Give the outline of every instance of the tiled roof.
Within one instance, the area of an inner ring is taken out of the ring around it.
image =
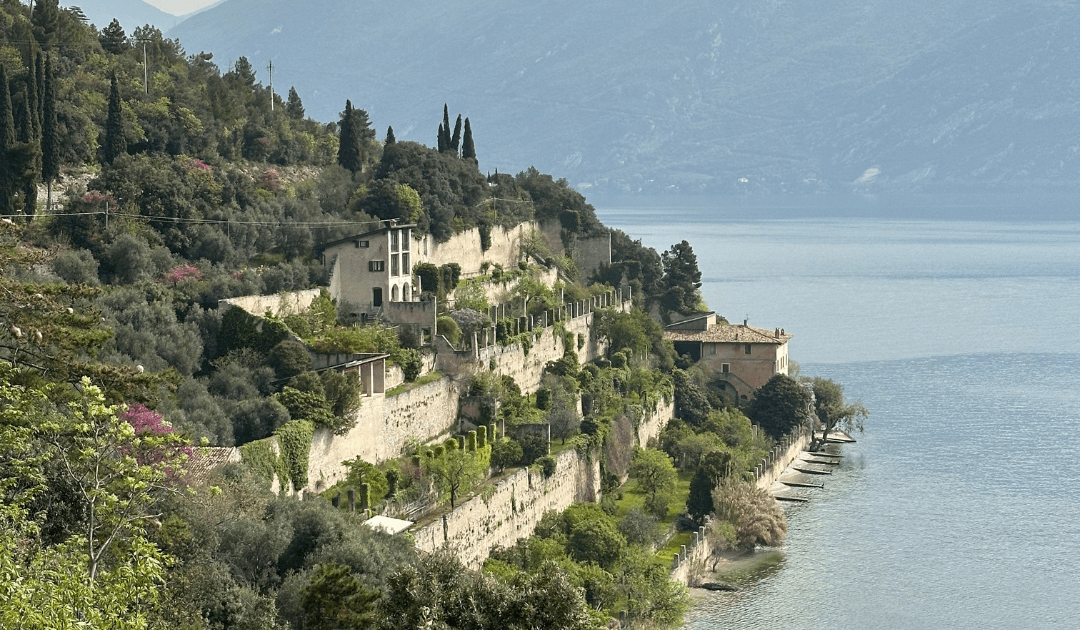
[[[194,449],[185,466],[186,470],[186,478],[193,483],[205,483],[210,480],[213,472],[230,463],[235,463],[241,460],[239,449],[234,447],[200,447]]]
[[[705,331],[664,331],[664,338],[675,342],[682,341],[708,342],[715,343],[763,343],[781,345],[791,339],[793,335],[782,332],[778,335],[775,330],[762,329],[746,325],[736,324],[717,323]]]

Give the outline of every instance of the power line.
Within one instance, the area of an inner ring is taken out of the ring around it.
[[[128,219],[140,219],[154,221],[197,224],[218,224],[287,227],[338,227],[383,224],[385,220],[355,221],[293,221],[289,222],[275,221],[193,218],[173,217],[154,215],[139,215],[108,213],[103,210],[98,211],[44,214],[35,216],[47,216],[51,217],[111,215]],[[25,218],[24,214],[0,215],[0,218],[8,219]]]

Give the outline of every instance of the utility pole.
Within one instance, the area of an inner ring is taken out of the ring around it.
[[[144,56],[144,94],[148,94],[148,77],[147,62],[146,43],[146,39],[142,40]]]
[[[271,60],[268,65],[269,77],[270,96],[271,106],[271,111],[274,112],[274,101],[273,78],[273,65]]]

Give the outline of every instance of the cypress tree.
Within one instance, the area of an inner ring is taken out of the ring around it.
[[[105,133],[104,164],[110,164],[118,157],[124,154],[127,150],[123,127],[122,112],[122,101],[120,96],[117,78],[115,72],[112,74]]]
[[[353,109],[351,100],[347,100],[345,110],[342,115],[340,125],[338,164],[355,174],[360,169],[360,157],[359,142],[353,127],[354,122]]]
[[[27,106],[32,133],[32,137],[36,139],[40,137],[41,129],[41,110],[39,102],[40,94],[40,90],[37,84],[37,78],[33,65],[28,70],[26,80],[26,96]]]
[[[455,155],[459,153],[460,146],[462,127],[462,118],[460,114],[457,117],[453,133],[450,144],[451,149]]]
[[[353,109],[352,127],[358,146],[359,166],[358,170],[363,170],[363,165],[367,163],[370,144],[376,139],[376,131],[372,129],[368,113],[363,109]]]
[[[288,98],[286,105],[286,111],[289,117],[295,120],[302,120],[305,115],[305,110],[299,96],[294,87],[290,87]]]
[[[42,167],[41,176],[47,185],[47,210],[51,211],[51,183],[58,178],[60,173],[60,163],[59,140],[57,133],[57,116],[55,102],[56,95],[51,56],[45,64],[40,63],[41,58],[39,54],[39,64],[44,66],[41,84],[42,92],[41,105],[43,109],[41,139]]]
[[[12,106],[6,72],[6,68],[0,63],[0,215],[9,215],[14,214],[13,195],[16,185],[16,174],[13,162],[12,155],[16,140]]]
[[[396,143],[396,139],[393,131],[392,126],[388,126],[386,137],[384,143],[385,147]]]
[[[28,222],[36,213],[37,187],[41,170],[41,153],[35,128],[35,117],[31,108],[31,97],[29,88],[22,100],[22,108],[21,125],[19,139],[22,144],[21,150],[25,152],[24,157],[26,167],[21,175],[23,196],[23,211]]]
[[[464,134],[462,144],[462,149],[461,153],[463,158],[471,159],[476,161],[476,156],[474,143],[469,119],[467,117],[464,122]]]
[[[37,99],[38,110],[37,115],[39,121],[42,125],[45,117],[44,110],[44,103],[46,87],[45,82],[45,66],[44,55],[39,52],[36,56],[35,70],[36,78],[36,84],[38,92]]]
[[[440,152],[450,152],[451,136],[451,131],[448,113],[448,106],[444,102],[444,107],[443,122],[441,128],[439,147]]]

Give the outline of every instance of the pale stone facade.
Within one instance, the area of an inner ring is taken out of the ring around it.
[[[744,402],[753,397],[753,392],[775,375],[788,373],[788,342],[793,336],[780,329],[769,330],[749,326],[747,322],[733,325],[718,321],[715,313],[706,313],[666,326],[664,337],[673,342],[676,352],[689,355],[693,360],[702,362],[710,367],[727,382],[725,393],[735,401]]]
[[[322,262],[330,268],[330,293],[338,304],[351,304],[359,316],[379,316],[387,303],[411,302],[418,298],[419,291],[412,273],[413,265],[417,262],[416,253],[417,242],[412,238],[414,225],[396,225],[391,221],[377,229],[328,243],[322,246]]]

